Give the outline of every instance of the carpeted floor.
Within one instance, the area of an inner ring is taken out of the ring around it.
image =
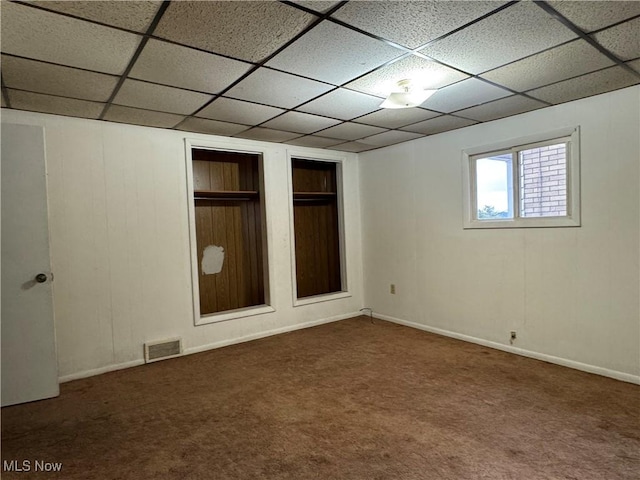
[[[30,461],[31,472],[1,474],[3,479],[297,479],[408,479],[555,479],[640,479],[640,387],[376,320],[360,317],[309,329],[63,384],[58,398],[2,409],[2,461]],[[36,462],[62,462],[61,473],[34,472]]]

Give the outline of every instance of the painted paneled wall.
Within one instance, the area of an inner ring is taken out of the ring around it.
[[[540,358],[637,382],[640,374],[639,252],[640,184],[640,86],[626,89],[361,154],[360,167],[365,291],[365,303],[379,317]],[[581,131],[581,158],[582,226],[577,228],[546,228],[462,230],[462,150],[516,138],[580,125]],[[517,340],[510,346],[510,331],[517,331]],[[396,295],[389,294],[391,283],[396,284]]]
[[[357,155],[333,152],[333,156],[343,156],[346,259],[350,297],[293,307],[289,181],[287,145],[265,143],[3,109],[2,122],[44,125],[48,174],[49,204],[55,318],[60,378],[65,380],[142,363],[144,342],[181,336],[188,353],[358,314],[363,302],[360,245],[360,215]],[[194,326],[192,297],[185,148],[185,137],[209,143],[223,149],[264,151],[271,304],[276,312],[203,325]],[[322,158],[331,152],[296,147],[296,154]]]

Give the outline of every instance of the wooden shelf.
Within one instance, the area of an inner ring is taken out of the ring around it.
[[[194,198],[197,200],[250,200],[254,199],[258,197],[258,191],[194,191]]]
[[[336,192],[293,192],[293,198],[297,200],[298,199],[326,199],[336,197]]]

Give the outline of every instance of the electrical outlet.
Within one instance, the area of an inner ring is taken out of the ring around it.
[[[396,294],[396,288],[395,284],[390,284],[390,293],[392,294]]]
[[[510,333],[510,337],[511,341],[516,340],[517,336],[516,331],[511,331]]]

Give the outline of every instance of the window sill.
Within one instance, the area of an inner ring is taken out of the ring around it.
[[[258,315],[275,312],[275,308],[268,305],[259,305],[257,306],[244,308],[225,311],[223,312],[210,314],[201,316],[195,323],[196,326],[210,324],[241,318]]]
[[[337,292],[326,294],[317,295],[308,297],[304,297],[299,299],[295,298],[293,302],[293,307],[303,306],[316,303],[335,300],[351,297],[353,295],[347,291],[340,291],[342,292]]]
[[[521,228],[543,228],[566,227],[581,227],[581,220],[568,217],[548,217],[546,218],[537,218],[498,220],[488,220],[484,221],[476,220],[464,222],[463,229],[486,229]]]

